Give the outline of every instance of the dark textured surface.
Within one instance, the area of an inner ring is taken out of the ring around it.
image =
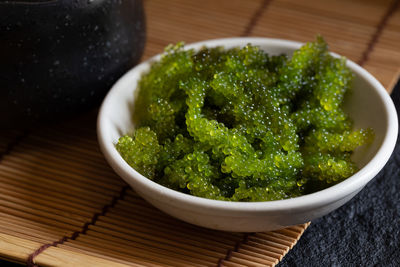
[[[99,105],[105,95],[115,81],[138,62],[144,48],[145,36],[145,24],[142,0],[104,0],[100,1],[84,0],[43,0],[41,1],[0,1],[0,128],[30,128],[40,121],[57,121],[62,118],[79,114]]]
[[[10,262],[3,260],[0,259],[0,266],[5,267],[19,267],[24,266],[23,264],[19,264],[11,262]]]
[[[382,171],[352,200],[337,210],[319,219],[314,220],[294,248],[287,254],[277,267],[296,266],[400,266],[400,141],[398,136],[396,148],[391,158]],[[400,81],[392,94],[398,113],[400,115]]]

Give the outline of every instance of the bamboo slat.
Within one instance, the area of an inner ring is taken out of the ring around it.
[[[386,27],[383,29],[382,34],[371,53],[369,60],[366,63],[364,67],[369,71],[374,74],[389,91],[393,88],[400,77],[400,7],[398,5],[396,10],[390,18],[388,19]]]
[[[138,266],[144,266],[132,263],[126,264],[122,264],[117,262],[113,260],[107,260],[102,258],[89,255],[86,252],[80,253],[76,251],[67,250],[60,248],[52,247],[45,251],[36,258],[36,263],[41,266],[70,266],[93,267],[93,266],[100,267],[107,267],[111,266],[115,267]]]
[[[147,13],[148,37],[148,42],[152,45],[147,45],[144,54],[145,59],[161,52],[166,45],[182,41],[189,43],[208,39],[238,36],[244,32],[248,23],[253,15],[262,4],[262,0],[242,1],[244,0],[226,0],[216,1],[212,0],[198,1],[174,1],[150,0],[145,2],[145,9]]]
[[[21,238],[11,235],[0,232],[0,257],[4,259],[13,261],[17,262],[21,262],[21,259],[25,259],[29,256],[32,251],[32,248],[42,245],[38,242],[31,241],[25,238]]]
[[[16,262],[49,266],[223,266],[231,267],[252,266],[275,266],[297,242],[309,224],[301,225],[264,233],[233,233],[210,230],[185,223],[161,212],[143,200],[114,173],[104,159],[97,144],[95,124],[96,111],[75,119],[51,126],[25,131],[0,131],[0,258]],[[397,0],[367,1],[271,0],[224,0],[220,1],[144,0],[148,30],[148,38],[143,60],[158,53],[168,44],[183,41],[188,43],[207,39],[240,36],[259,36],[290,39],[303,42],[313,40],[318,33],[324,36],[333,50],[361,64],[378,78],[389,92],[399,77],[400,11]]]

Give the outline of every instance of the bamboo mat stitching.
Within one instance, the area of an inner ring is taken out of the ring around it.
[[[242,244],[246,244],[250,235],[254,235],[254,233],[245,233],[242,239],[243,240],[238,241],[235,245],[233,249],[228,249],[225,257],[218,260],[217,267],[222,267],[224,262],[225,261],[229,261],[232,255],[232,251],[237,252],[239,251],[240,247]]]
[[[272,1],[273,0],[264,0],[261,4],[261,5],[252,16],[250,21],[243,32],[241,36],[245,37],[250,35],[254,27],[262,16],[263,12],[264,13],[268,6]]]
[[[399,6],[400,0],[394,0],[385,13],[377,26],[376,30],[372,36],[365,51],[363,53],[361,58],[358,63],[361,67],[362,66],[368,61],[370,55],[378,41],[389,19],[394,13]]]
[[[32,267],[38,267],[34,262],[35,257],[36,257],[50,247],[60,245],[69,240],[74,240],[82,234],[86,234],[87,231],[90,225],[95,225],[97,221],[100,216],[105,216],[110,208],[116,207],[115,206],[119,200],[123,200],[129,187],[130,186],[126,185],[121,188],[119,195],[114,197],[110,203],[105,205],[99,213],[95,213],[92,218],[90,222],[87,222],[83,225],[81,230],[74,232],[70,237],[64,236],[59,240],[52,243],[45,244],[40,247],[32,253],[29,256],[27,260],[27,266]]]

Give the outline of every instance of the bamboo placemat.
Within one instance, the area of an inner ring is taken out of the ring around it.
[[[157,210],[143,200],[120,179],[108,166],[100,152],[97,145],[93,113],[87,117],[46,128],[19,133],[19,139],[10,145],[2,156],[0,167],[0,257],[13,261],[33,263],[45,266],[63,265],[96,266],[243,266],[271,266],[277,263],[282,257],[295,243],[308,225],[295,226],[274,232],[249,234],[220,232],[197,227],[177,220]],[[9,139],[5,134],[3,139]]]
[[[26,131],[0,131],[0,258],[31,265],[50,266],[274,266],[299,239],[308,224],[265,233],[231,233],[209,230],[184,223],[162,213],[145,202],[130,189],[108,166],[98,148],[95,130],[95,113],[90,113],[77,119],[43,128]],[[340,53],[361,64],[375,75],[390,91],[398,77],[400,62],[400,13],[397,1],[379,1],[257,0],[190,1],[178,0],[145,0],[145,6],[147,15],[148,39],[144,59],[160,52],[165,45],[183,40],[188,43],[205,39],[238,36],[263,36],[305,41],[313,40],[316,34],[320,33],[326,38],[333,51]]]

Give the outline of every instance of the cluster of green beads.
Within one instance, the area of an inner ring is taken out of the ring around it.
[[[152,64],[150,71],[141,78],[134,112],[137,128],[133,135],[121,137],[116,147],[126,161],[141,174],[167,187],[197,196],[221,200],[246,201],[263,201],[290,198],[318,189],[327,187],[352,175],[358,169],[349,157],[355,148],[373,140],[372,129],[351,130],[352,123],[341,107],[344,96],[351,86],[352,73],[346,66],[344,58],[336,58],[331,56],[323,39],[318,37],[316,41],[305,45],[299,49],[289,59],[286,55],[270,56],[256,46],[248,45],[242,48],[203,48],[199,51],[184,50],[182,44],[168,47],[160,60]]]

